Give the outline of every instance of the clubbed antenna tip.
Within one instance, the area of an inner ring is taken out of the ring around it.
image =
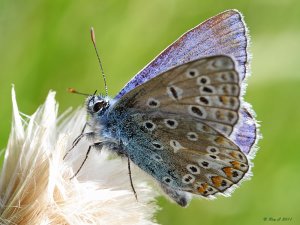
[[[73,88],[69,88],[66,90],[70,93],[79,94],[80,95],[89,96],[89,94],[79,92],[75,89]]]

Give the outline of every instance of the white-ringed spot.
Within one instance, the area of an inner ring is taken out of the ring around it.
[[[212,146],[208,146],[206,149],[208,153],[213,154],[218,154],[220,152],[218,147]]]
[[[197,141],[198,139],[198,137],[197,133],[193,132],[188,132],[187,134],[187,138],[191,141]]]
[[[163,149],[163,145],[159,142],[156,141],[152,142],[152,143],[155,149],[160,150],[161,150]]]
[[[208,76],[203,75],[203,76],[198,77],[197,79],[197,83],[199,86],[207,84],[210,84],[210,80]]]
[[[200,168],[197,166],[192,164],[188,164],[187,167],[186,167],[188,171],[192,174],[200,174]]]
[[[219,160],[219,157],[217,155],[213,154],[207,154],[206,156],[213,160]]]
[[[168,86],[167,88],[167,92],[168,96],[174,100],[178,100],[182,99],[183,90],[180,88],[176,86],[172,85],[173,86]]]
[[[198,162],[199,166],[203,168],[210,168],[210,163],[208,161],[201,159],[199,159]]]
[[[199,118],[204,119],[207,117],[207,113],[205,109],[201,106],[195,105],[190,105],[188,108],[188,110],[190,114]]]
[[[147,105],[151,108],[158,108],[160,105],[160,101],[158,101],[158,100],[153,98],[149,98],[147,102]]]
[[[143,123],[143,125],[147,130],[152,131],[156,128],[156,124],[155,124],[150,120],[146,121]]]
[[[199,90],[201,95],[205,95],[214,94],[216,93],[216,91],[214,87],[210,85],[206,85],[204,86],[200,86]]]
[[[182,179],[182,182],[186,184],[189,184],[194,182],[195,181],[195,177],[193,175],[189,174],[185,174]]]
[[[171,129],[173,129],[177,128],[178,124],[178,122],[174,119],[164,119],[164,123],[166,126],[167,127]]]
[[[199,73],[197,69],[188,69],[186,73],[186,76],[189,78],[193,78],[199,75]]]
[[[210,101],[208,97],[201,96],[197,96],[195,97],[195,101],[197,104],[204,105],[205,106],[210,105]]]

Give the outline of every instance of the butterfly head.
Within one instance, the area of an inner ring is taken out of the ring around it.
[[[95,115],[101,116],[102,115],[106,112],[110,105],[108,98],[101,95],[92,95],[88,97],[86,101],[86,105],[88,113],[92,115],[92,116]]]

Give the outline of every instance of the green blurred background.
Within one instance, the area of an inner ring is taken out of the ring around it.
[[[60,113],[71,106],[76,107],[82,104],[84,99],[80,96],[68,94],[65,90],[69,87],[74,87],[83,92],[91,93],[95,90],[103,91],[103,83],[99,70],[96,56],[90,40],[89,29],[91,25],[95,27],[98,46],[106,73],[110,95],[114,96],[127,81],[162,50],[186,31],[204,20],[227,9],[236,8],[244,14],[252,39],[251,52],[253,53],[252,72],[245,100],[251,102],[261,122],[261,129],[264,139],[259,143],[260,149],[254,161],[253,177],[251,181],[246,182],[229,198],[222,197],[215,201],[193,200],[190,206],[184,209],[161,198],[159,202],[162,209],[157,216],[158,222],[164,224],[208,224],[280,224],[272,221],[268,218],[293,218],[288,222],[279,222],[286,224],[300,224],[300,150],[299,146],[300,132],[300,108],[299,99],[300,77],[298,69],[300,56],[300,0],[261,0],[237,1],[161,0],[142,1],[138,0],[92,0],[88,1],[70,0],[34,1],[0,0],[0,149],[5,147],[9,133],[11,121],[11,83],[15,84],[19,106],[22,112],[31,115],[43,101],[50,89],[57,91],[57,99],[60,104]]]

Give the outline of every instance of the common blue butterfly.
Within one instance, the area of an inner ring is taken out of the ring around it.
[[[212,198],[217,194],[227,195],[245,179],[250,175],[251,164],[249,154],[257,138],[257,126],[247,104],[243,101],[241,93],[245,90],[243,79],[247,76],[249,59],[247,30],[241,14],[235,10],[229,10],[209,19],[183,35],[166,49],[141,71],[112,99],[103,95],[91,95],[85,100],[89,119],[87,123],[92,132],[81,136],[87,135],[96,142],[89,147],[87,155],[92,147],[99,149],[105,147],[126,157],[136,165],[154,178],[168,196],[181,206],[186,206],[193,195]],[[76,138],[75,143],[80,140]]]

